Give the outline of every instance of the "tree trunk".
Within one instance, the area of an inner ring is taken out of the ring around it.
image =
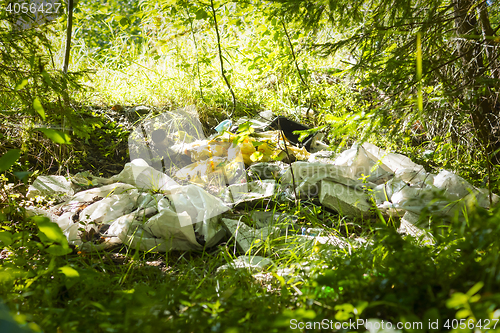
[[[458,38],[457,50],[458,54],[462,55],[463,71],[463,80],[465,89],[472,89],[471,100],[462,100],[471,111],[471,119],[478,138],[485,148],[489,158],[489,161],[495,164],[500,164],[500,143],[498,134],[493,132],[498,117],[493,107],[493,100],[494,92],[486,80],[489,69],[491,74],[498,72],[496,68],[487,68],[494,65],[495,59],[490,55],[494,50],[488,51],[488,39],[480,36],[493,33],[489,23],[488,13],[485,8],[481,9],[481,5],[477,6],[475,0],[455,0],[454,4],[455,16],[455,25]],[[476,17],[476,9],[483,29],[479,30],[479,23]],[[485,68],[485,55],[489,62],[489,66]]]

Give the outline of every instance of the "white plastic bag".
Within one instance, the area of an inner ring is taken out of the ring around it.
[[[395,172],[400,169],[411,169],[417,171],[424,170],[423,166],[417,164],[412,161],[407,157],[403,155],[395,153],[388,153],[384,150],[368,142],[364,142],[362,146],[366,150],[367,154],[372,160],[376,162],[381,161],[383,164],[382,168],[385,168],[386,171],[390,171]]]
[[[343,152],[335,159],[334,164],[338,166],[346,167],[348,177],[356,180],[364,177],[368,181],[376,183],[380,180],[386,181],[389,176],[389,172],[384,169],[388,169],[382,163],[378,163],[370,158],[363,147],[356,144],[352,148]]]

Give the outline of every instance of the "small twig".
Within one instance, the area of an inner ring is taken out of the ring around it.
[[[225,74],[225,68],[224,70],[222,51],[220,38],[216,16],[216,11],[214,5],[213,0],[211,0],[211,7],[214,20],[215,28],[217,39],[218,50],[221,69],[221,73],[226,84],[232,96],[233,105],[231,113],[229,116],[230,117],[232,116],[235,110],[236,104],[236,100],[235,95],[231,86]]]
[[[68,0],[68,8],[67,29],[67,34],[66,38],[65,55],[64,60],[63,71],[66,75],[67,74],[69,61],[70,54],[71,40],[72,35],[73,15],[73,0]]]
[[[307,84],[300,71],[292,43],[286,27],[284,19],[282,17],[281,21],[288,43],[289,43],[291,52],[296,69],[300,79],[302,83],[306,88],[308,90],[309,96],[309,102],[308,109],[306,112],[306,117],[307,117],[312,107],[312,93],[310,88],[308,84]]]
[[[492,188],[491,177],[492,179],[491,160],[490,155],[488,151],[488,146],[485,146],[484,148],[484,152],[487,165],[488,179],[488,190],[489,194],[490,208],[493,206],[492,193]]]

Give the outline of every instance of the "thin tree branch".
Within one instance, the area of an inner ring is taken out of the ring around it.
[[[67,29],[67,33],[65,51],[63,70],[64,73],[67,73],[69,61],[71,44],[72,31],[73,19],[73,0],[68,0],[68,8]]]
[[[228,116],[230,117],[232,116],[235,110],[236,104],[236,100],[235,95],[231,86],[225,74],[225,71],[223,61],[223,60],[220,37],[216,15],[216,12],[213,0],[210,0],[211,4],[211,7],[214,20],[216,35],[217,37],[217,41],[219,56],[221,71],[221,73],[226,84],[232,96],[233,105],[231,114]]]
[[[312,104],[312,95],[311,90],[309,86],[305,81],[300,71],[292,43],[286,27],[284,19],[282,17],[281,21],[288,43],[289,43],[291,52],[296,69],[300,79],[303,85],[305,86],[309,93],[309,103],[308,108],[306,112],[306,117],[307,117],[310,110],[311,110]]]

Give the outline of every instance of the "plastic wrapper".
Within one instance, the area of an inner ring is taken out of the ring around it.
[[[126,164],[122,172],[110,178],[112,181],[130,184],[142,190],[166,191],[179,186],[172,178],[148,165],[148,163],[141,159],[136,159],[131,162]]]
[[[190,158],[185,153],[185,147],[197,140],[204,140],[205,138],[197,112],[194,106],[190,106],[172,111],[164,112],[154,117],[148,118],[138,123],[131,133],[128,140],[129,150],[131,160],[140,159],[144,160],[149,166],[161,172],[171,176],[174,172],[183,167],[191,162]]]
[[[234,184],[229,186],[226,190],[224,202],[235,205],[245,202],[249,203],[250,202],[270,197],[274,195],[276,190],[276,182],[273,180],[264,180],[262,181],[254,181],[246,183],[240,184]]]
[[[445,190],[447,197],[451,200],[456,200],[464,197],[468,194],[473,191],[474,187],[464,179],[447,170],[444,170],[434,177],[434,186],[440,189]]]
[[[323,163],[312,163],[300,161],[292,163],[293,175],[290,169],[287,170],[282,179],[282,186],[289,187],[293,186],[293,181],[295,179],[296,191],[301,197],[315,196],[319,194],[320,184],[321,180],[326,180],[346,185],[351,187],[360,189],[365,187],[370,188],[375,188],[375,184],[356,179],[351,178],[351,171],[349,167]]]
[[[367,218],[370,214],[371,203],[369,200],[369,196],[363,191],[356,190],[350,187],[337,183],[325,180],[322,180],[320,190],[319,199],[322,205],[338,212],[343,215],[352,217],[363,218]]]
[[[29,187],[27,195],[28,198],[34,198],[37,196],[45,196],[53,198],[59,200],[63,201],[70,197],[75,193],[72,187],[72,183],[62,176],[40,176],[35,180],[33,184]]]

